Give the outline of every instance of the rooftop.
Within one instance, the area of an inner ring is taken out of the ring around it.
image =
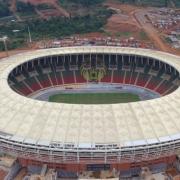
[[[167,141],[180,140],[180,123],[179,119],[180,115],[180,88],[179,88],[171,94],[154,100],[144,101],[132,103],[121,104],[95,105],[61,104],[38,101],[19,95],[10,88],[7,81],[9,73],[17,66],[22,63],[39,57],[60,54],[87,53],[95,53],[99,52],[110,53],[129,54],[147,56],[155,58],[167,63],[174,67],[180,71],[180,58],[177,56],[161,52],[149,50],[128,48],[110,47],[86,47],[79,47],[63,48],[39,50],[31,52],[20,54],[3,59],[0,63],[0,115],[0,137],[5,139],[8,141],[13,141],[35,145],[41,145],[48,146],[53,145],[57,147],[67,147],[67,145],[72,145],[75,147],[91,148],[98,144],[115,144],[119,147],[146,145],[156,143],[164,143]]]

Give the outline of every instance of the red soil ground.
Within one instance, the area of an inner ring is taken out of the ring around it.
[[[116,31],[124,32],[122,31],[127,32],[125,31],[131,32],[133,37],[136,37],[137,33],[141,30],[145,31],[150,41],[154,44],[157,49],[178,55],[180,55],[179,51],[174,49],[167,44],[161,37],[161,35],[151,24],[147,24],[144,15],[146,13],[147,9],[143,9],[140,7],[129,5],[122,4],[115,0],[107,0],[105,4],[107,6],[116,10],[118,14],[113,15],[108,21],[107,25],[105,27],[106,30],[112,32],[118,32]],[[118,13],[118,10],[120,10],[120,13]]]
[[[53,11],[54,11],[53,16],[63,16],[68,17],[70,16],[68,12],[60,6],[58,2],[56,1],[58,0],[20,0],[23,2],[28,2],[34,5],[44,4],[48,4],[55,8]],[[18,0],[11,0],[12,2],[11,1],[11,6],[10,8],[13,13],[17,18],[19,20],[21,20],[21,18],[17,15],[16,10],[16,1]],[[41,15],[38,13],[36,13],[40,15],[40,17],[42,17],[47,18],[48,14],[43,15],[43,12]],[[49,16],[51,16],[52,13],[51,12]]]
[[[5,170],[0,169],[0,180],[3,180],[8,173],[9,172],[3,171]]]

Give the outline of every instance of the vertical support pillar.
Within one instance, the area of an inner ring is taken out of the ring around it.
[[[57,55],[56,60],[56,65],[58,65],[58,63],[59,57]]]
[[[92,58],[90,53],[89,57],[90,55],[90,66],[92,69]]]
[[[118,56],[116,52],[116,61],[115,59],[116,63],[116,67],[118,67]]]
[[[104,58],[105,54],[103,52],[103,62],[105,65],[105,61]]]
[[[107,161],[107,150],[105,150],[104,162],[106,165]]]
[[[108,69],[109,69],[111,61],[111,54],[109,54],[109,62]]]
[[[85,56],[83,52],[83,63],[85,62],[85,57],[84,56]]]
[[[76,64],[78,68],[76,69],[80,68],[78,66],[78,54],[76,54]]]
[[[96,56],[95,65],[97,69],[97,54],[96,52]]]
[[[77,153],[77,162],[79,165],[80,159],[79,154],[79,150]]]
[[[122,68],[123,70],[124,62],[124,55],[122,53]]]

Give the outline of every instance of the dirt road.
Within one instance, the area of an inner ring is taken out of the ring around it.
[[[134,17],[140,25],[142,28],[153,42],[156,48],[162,51],[163,51],[176,54],[179,55],[180,55],[180,52],[179,52],[171,47],[161,39],[160,34],[153,26],[152,24],[148,23],[146,18],[145,15],[147,14],[147,10],[144,10],[140,9],[142,10],[137,10],[133,13]]]
[[[119,10],[120,12],[119,16],[117,10],[117,14],[113,15],[108,21],[108,24],[106,25],[107,29],[115,29],[117,32],[119,27],[119,31],[125,30],[129,30],[130,32],[134,32],[134,30],[138,31],[138,29],[141,29],[146,32],[147,36],[148,36],[150,41],[152,41],[152,42],[157,49],[163,51],[180,55],[180,53],[179,51],[174,49],[168,44],[160,37],[161,35],[157,30],[152,24],[148,23],[145,15],[150,11],[153,9],[151,8],[143,8],[131,5],[126,4],[122,4],[114,0],[107,0],[105,4],[106,5],[110,8]],[[124,27],[123,27],[118,24],[124,24]],[[125,18],[122,18],[126,16],[127,16],[125,20]],[[123,13],[123,17],[122,15]]]
[[[163,51],[167,51],[168,50],[166,46],[162,41],[158,35],[158,32],[156,30],[151,24],[146,22],[147,21],[145,15],[146,15],[146,11],[144,10],[141,10],[137,11],[133,13],[135,18],[140,25],[142,27],[149,37],[149,38],[153,40],[154,44],[156,47],[157,48],[158,48]]]

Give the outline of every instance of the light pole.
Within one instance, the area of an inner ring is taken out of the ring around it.
[[[7,45],[7,42],[6,42],[8,38],[7,36],[2,36],[4,37],[0,38],[0,42],[1,40],[4,44],[4,48],[6,53],[6,56],[9,56]]]
[[[28,36],[27,43],[28,41],[31,45],[32,42],[32,38],[31,33],[29,26],[27,26],[27,30]],[[22,30],[15,29],[14,28],[13,33],[16,33],[22,31]],[[26,29],[25,30],[26,32]]]
[[[32,40],[30,29],[28,25],[28,29],[29,41],[31,44]]]

